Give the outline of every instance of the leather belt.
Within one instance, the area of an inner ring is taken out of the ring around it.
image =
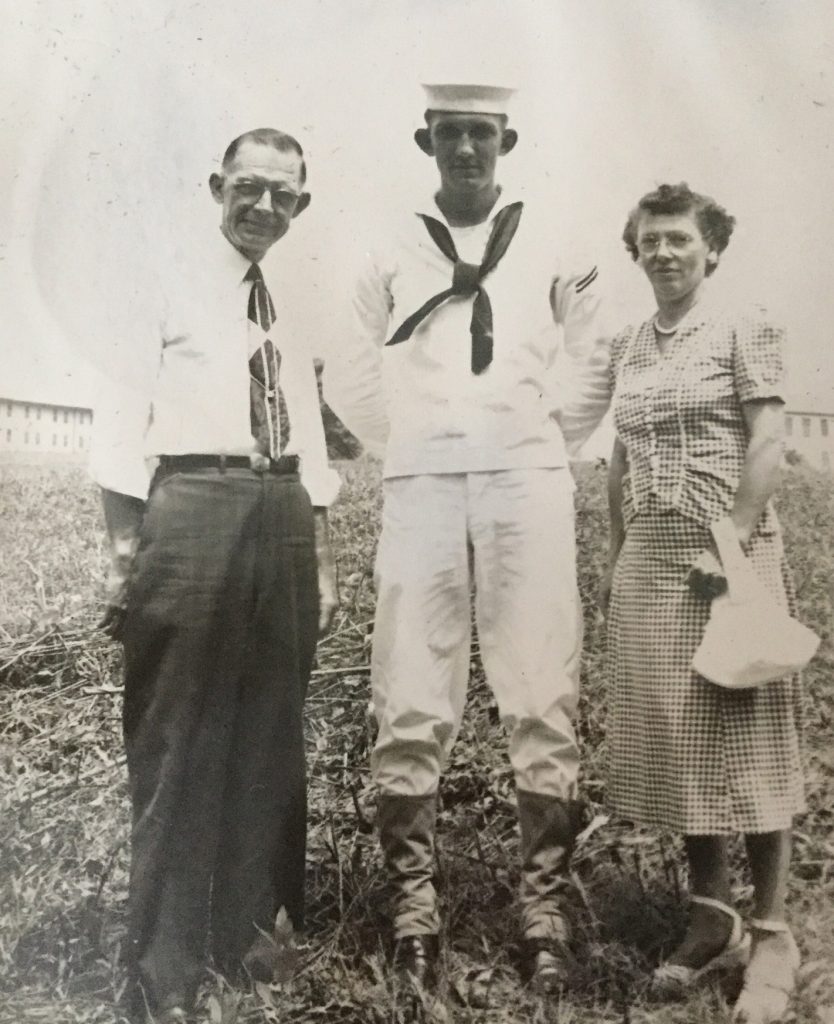
[[[181,455],[163,455],[159,457],[159,469],[164,473],[187,472],[205,469],[214,469],[221,473],[229,469],[246,469],[278,475],[298,474],[299,469],[299,457],[295,455],[281,455],[277,460],[271,458],[267,461],[259,457],[264,469],[253,467],[249,455],[186,454]]]

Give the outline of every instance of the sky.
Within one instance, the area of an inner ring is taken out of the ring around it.
[[[419,82],[468,79],[517,86],[512,118],[520,144],[501,164],[500,177],[558,215],[566,249],[591,253],[600,265],[611,305],[623,323],[653,311],[651,291],[619,242],[625,217],[640,195],[662,181],[685,181],[718,199],[738,219],[737,229],[711,286],[725,297],[763,305],[788,328],[789,393],[792,407],[834,410],[834,381],[829,354],[834,318],[834,153],[834,17],[828,0],[297,0],[250,0],[245,4],[148,0],[138,6],[122,0],[28,0],[7,17],[0,49],[0,165],[5,201],[0,211],[0,395],[79,404],[89,403],[97,373],[129,378],[137,339],[130,331],[132,303],[141,303],[161,240],[189,235],[192,225],[220,220],[206,183],[229,139],[248,128],[269,124],[296,134],[307,152],[313,203],[286,238],[287,286],[303,297],[315,345],[323,356],[346,329],[340,300],[348,295],[362,242],[384,226],[388,211],[411,207],[435,185],[436,169],[411,141],[424,107]]]

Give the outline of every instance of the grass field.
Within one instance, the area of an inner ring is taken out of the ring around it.
[[[116,1024],[125,977],[120,955],[124,924],[129,812],[120,731],[120,651],[95,630],[104,555],[97,491],[81,474],[23,474],[6,471],[0,482],[0,939],[0,1024]],[[579,729],[583,746],[583,792],[596,815],[577,850],[574,866],[578,964],[572,993],[559,1004],[543,1005],[521,988],[515,959],[517,846],[511,779],[501,730],[473,647],[472,680],[465,725],[443,782],[439,865],[445,924],[443,965],[449,996],[426,1019],[504,1024],[548,1021],[554,1024],[705,1024],[726,1019],[725,991],[708,988],[678,1006],[655,1006],[646,999],[647,972],[681,932],[686,881],[677,839],[633,830],[609,818],[604,808],[606,698],[602,659],[604,627],[593,606],[597,578],[605,556],[604,469],[579,466],[578,535],[587,638]],[[239,994],[216,978],[206,991],[206,1014],[212,1024],[396,1022],[400,1008],[387,980],[386,896],[372,827],[374,797],[368,783],[368,659],[373,610],[371,566],[380,515],[377,467],[362,459],[343,467],[347,484],[333,512],[343,603],[334,633],[322,642],[308,706],[310,817],[308,925],[294,978],[282,986]],[[807,674],[807,766],[809,811],[798,823],[790,911],[805,961],[791,1019],[800,1024],[834,1021],[834,790],[832,602],[833,501],[831,480],[798,466],[787,475],[779,504],[804,619],[824,637],[822,651]],[[739,905],[749,906],[750,886],[740,866],[734,878]],[[488,997],[488,1009],[466,1003],[472,980]]]

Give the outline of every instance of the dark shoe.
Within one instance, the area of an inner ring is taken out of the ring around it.
[[[437,966],[439,958],[439,937],[433,934],[421,934],[403,937],[396,941],[394,956],[394,965],[397,978],[403,986],[414,985],[420,990],[428,992],[435,988],[437,980]]]
[[[529,985],[541,996],[557,996],[569,987],[574,964],[574,958],[567,944],[555,939],[543,939],[529,938],[522,941],[523,970]]]

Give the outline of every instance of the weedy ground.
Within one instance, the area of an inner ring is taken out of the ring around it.
[[[120,651],[96,630],[104,555],[97,491],[81,473],[25,473],[5,470],[0,491],[0,1024],[120,1024],[118,1004],[126,983],[120,950],[124,931],[129,814],[120,730]],[[686,880],[678,839],[634,829],[609,817],[604,802],[606,687],[603,665],[604,625],[594,606],[597,582],[605,557],[604,467],[580,465],[577,498],[581,588],[586,616],[586,648],[579,726],[583,750],[582,789],[593,814],[573,861],[577,963],[571,995],[545,1005],[524,989],[516,957],[517,830],[504,740],[474,645],[466,721],[442,785],[439,872],[444,912],[444,1001],[423,1011],[423,1019],[477,1024],[704,1024],[729,1019],[726,1006],[737,978],[699,992],[680,1005],[657,1006],[647,997],[647,973],[683,930]],[[308,703],[308,754],[310,797],[308,926],[292,981],[271,988],[236,993],[219,978],[208,979],[203,1008],[211,1024],[261,1024],[265,1022],[379,1024],[400,1020],[404,1007],[387,974],[386,892],[373,833],[374,799],[367,768],[371,731],[368,666],[373,612],[372,564],[380,513],[379,472],[373,462],[363,459],[342,466],[346,486],[333,514],[343,602],[335,630],[321,643]],[[806,676],[808,813],[798,821],[790,911],[805,962],[789,1019],[801,1024],[834,1021],[834,789],[832,605],[834,502],[831,479],[797,466],[788,473],[779,503],[804,619],[824,637],[823,648]],[[734,883],[740,907],[749,907],[750,883],[738,855]],[[487,1008],[467,1004],[474,992]]]

